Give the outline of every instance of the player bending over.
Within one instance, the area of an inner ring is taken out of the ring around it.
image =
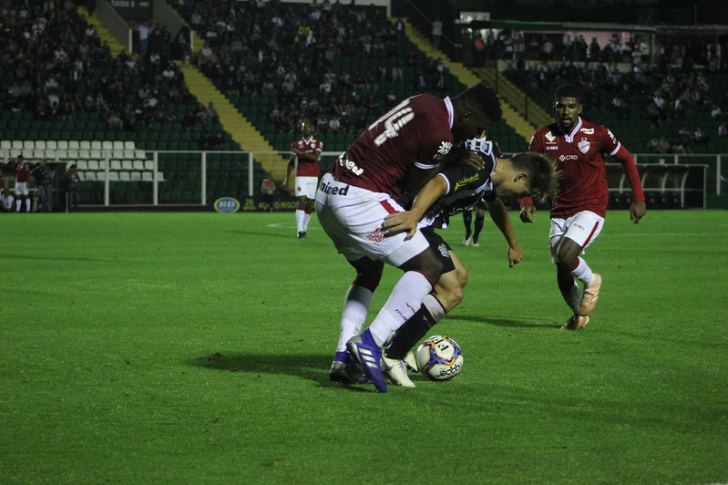
[[[408,376],[404,358],[413,346],[422,339],[431,328],[463,300],[463,288],[467,282],[467,269],[451,248],[434,229],[441,228],[443,217],[461,212],[473,206],[482,199],[486,201],[491,218],[509,243],[507,253],[510,268],[519,263],[523,256],[523,250],[518,241],[506,207],[501,198],[516,198],[532,196],[544,199],[553,196],[557,188],[559,175],[553,161],[544,155],[531,152],[517,155],[512,159],[496,158],[492,151],[492,146],[483,138],[467,141],[466,147],[480,154],[485,162],[485,168],[477,171],[464,167],[453,167],[444,170],[431,180],[417,195],[409,211],[389,215],[383,224],[389,235],[406,232],[411,238],[419,228],[437,252],[445,268],[433,291],[426,296],[417,312],[402,325],[394,335],[382,356],[382,368],[395,384],[407,387],[415,387]]]

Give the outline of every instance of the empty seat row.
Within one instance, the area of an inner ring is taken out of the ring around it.
[[[142,150],[127,149],[119,150],[85,149],[0,149],[0,159],[5,160],[10,158],[14,158],[22,154],[25,159],[35,161],[44,159],[51,160],[69,160],[92,159],[102,159],[107,158],[131,160],[146,159],[146,152]]]
[[[122,172],[108,171],[108,178],[109,181],[127,181],[131,182],[135,181],[152,182],[154,181],[154,176],[153,172],[147,171],[142,172],[138,171],[120,171]],[[105,181],[107,176],[107,172],[103,171],[96,171],[88,170],[86,171],[79,171],[80,176],[83,181]],[[157,172],[157,179],[160,183],[165,181],[164,174],[161,172]]]
[[[78,149],[117,150],[134,150],[136,147],[134,141],[129,140],[125,141],[117,140],[113,141],[109,140],[102,141],[96,140],[92,141],[86,140],[2,140],[0,143],[0,149]]]
[[[116,171],[130,171],[134,170],[139,171],[154,171],[154,162],[151,160],[123,160],[113,159],[109,161],[109,169]],[[105,160],[88,159],[90,160],[78,160],[76,163],[78,171],[91,170],[104,170],[106,165]]]

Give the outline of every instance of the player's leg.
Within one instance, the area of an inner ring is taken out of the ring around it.
[[[387,357],[392,359],[401,360],[425,335],[437,323],[450,311],[460,304],[464,296],[463,289],[467,283],[468,277],[467,270],[461,261],[454,252],[450,251],[453,268],[442,275],[435,287],[434,291],[426,296],[417,312],[398,329],[386,351]]]
[[[472,245],[472,228],[471,230],[472,222],[472,210],[467,210],[463,212],[463,220],[465,228],[465,236],[463,241],[463,245],[468,246]]]
[[[307,234],[307,230],[311,217],[311,216],[315,209],[315,205],[314,194],[311,194],[309,198],[307,196],[304,207],[303,230],[304,238]]]
[[[567,302],[574,312],[574,317],[565,325],[568,330],[572,326],[580,328],[586,325],[588,318],[584,319],[593,312],[598,298],[602,280],[601,276],[593,271],[581,255],[586,248],[594,241],[601,231],[604,222],[603,218],[593,213],[586,211],[579,213],[566,221],[564,233],[555,250],[559,287]],[[578,289],[576,279],[583,284],[583,289],[577,303]]]
[[[476,215],[474,225],[474,230],[472,240],[472,246],[476,248],[479,247],[479,236],[484,226],[485,210],[479,206],[475,209]]]
[[[340,336],[330,374],[331,380],[348,384],[357,383],[365,383],[368,379],[356,366],[346,348],[347,341],[359,334],[366,319],[374,292],[380,281],[384,264],[379,261],[375,261],[365,257],[358,260],[348,262],[357,270],[357,276],[350,286],[345,297],[340,326]]]
[[[300,195],[297,199],[297,206],[295,214],[297,230],[297,237],[301,238],[305,237],[304,230],[303,228],[304,224],[306,205],[306,196],[300,197]]]
[[[396,284],[386,302],[366,331],[350,340],[347,348],[357,358],[367,375],[374,384],[379,392],[386,392],[387,388],[381,369],[382,346],[400,326],[410,318],[421,305],[424,298],[430,293],[442,270],[442,265],[419,231],[410,242],[419,239],[418,243],[423,245],[424,249],[418,254],[399,266],[405,272]]]

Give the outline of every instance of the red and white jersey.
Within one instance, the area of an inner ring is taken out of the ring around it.
[[[312,155],[320,154],[323,148],[323,142],[312,136],[307,139],[301,138],[295,141],[291,145],[291,150],[296,149]],[[320,166],[318,160],[314,161],[297,156],[297,167],[296,176],[320,177]]]
[[[332,165],[330,171],[338,181],[375,192],[386,193],[395,198],[400,196],[401,190],[398,184],[413,165],[424,170],[435,168],[452,147],[453,143],[452,127],[453,123],[453,108],[449,98],[442,99],[430,94],[421,94],[407,99],[403,101],[368,127]]]
[[[18,163],[15,168],[16,176],[16,182],[25,183],[30,182],[30,176],[31,172],[30,165],[24,162],[22,163]]]
[[[609,200],[604,154],[614,156],[621,164],[631,183],[635,200],[644,200],[640,179],[632,156],[606,127],[579,118],[574,130],[568,134],[564,134],[556,122],[540,129],[533,135],[529,145],[529,150],[547,155],[554,159],[562,173],[562,178],[559,191],[555,198],[551,213],[551,218],[567,218],[581,211],[591,211],[604,218]]]

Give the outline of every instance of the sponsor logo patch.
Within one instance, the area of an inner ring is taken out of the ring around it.
[[[214,208],[216,212],[223,213],[234,213],[238,211],[241,206],[240,202],[236,199],[232,197],[222,197],[217,199],[214,203]]]

